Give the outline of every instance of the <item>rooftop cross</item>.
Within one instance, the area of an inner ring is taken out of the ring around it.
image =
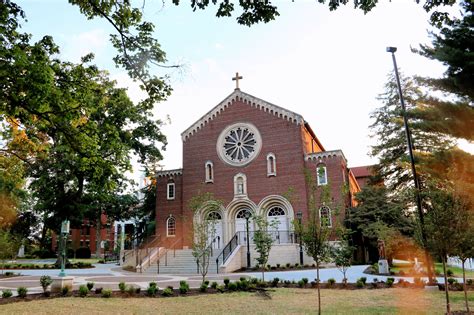
[[[236,72],[236,76],[231,79],[234,81],[236,81],[236,90],[240,89],[239,88],[239,80],[244,78],[241,75],[240,77],[238,72]]]

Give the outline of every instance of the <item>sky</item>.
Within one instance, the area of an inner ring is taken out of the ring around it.
[[[167,54],[169,64],[183,64],[182,69],[171,73],[170,82],[174,90],[167,101],[155,105],[154,115],[167,123],[162,129],[169,140],[162,163],[164,169],[180,168],[182,164],[182,148],[181,133],[233,91],[236,85],[231,79],[237,72],[244,77],[240,82],[240,90],[302,115],[312,128],[327,150],[342,149],[350,167],[377,163],[376,159],[368,155],[370,145],[376,142],[369,135],[370,113],[380,106],[377,95],[382,92],[387,76],[393,69],[391,55],[385,51],[387,45],[399,48],[396,54],[398,64],[404,74],[439,77],[445,69],[441,64],[412,53],[410,48],[430,43],[428,15],[414,0],[383,1],[367,14],[353,8],[351,4],[331,12],[327,6],[313,1],[275,1],[281,15],[274,21],[249,27],[238,25],[234,18],[215,18],[215,7],[193,12],[187,0],[176,6],[169,0],[159,1],[146,1],[145,18],[156,25],[156,37]],[[36,40],[47,34],[52,35],[61,49],[61,59],[78,62],[81,56],[93,51],[96,57],[95,62],[100,68],[108,70],[119,86],[126,87],[132,100],[137,101],[143,96],[137,85],[120,69],[116,68],[112,60],[115,52],[109,41],[109,35],[115,30],[103,20],[86,20],[77,8],[62,0],[26,0],[17,2],[25,10],[28,21],[23,25],[23,30],[32,34]]]

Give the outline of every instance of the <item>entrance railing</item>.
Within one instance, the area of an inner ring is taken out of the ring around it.
[[[299,242],[296,231],[268,231],[265,233],[268,233],[272,238],[275,244],[294,244]],[[238,234],[239,244],[240,245],[247,245],[247,232],[245,231],[239,231],[235,234]],[[255,231],[249,231],[249,240],[251,244],[253,244],[254,234],[255,236]]]
[[[217,273],[219,273],[219,261],[221,260],[223,265],[225,263],[228,258],[237,247],[239,244],[239,232],[237,232],[231,239],[223,249],[222,251],[216,259],[216,263]]]

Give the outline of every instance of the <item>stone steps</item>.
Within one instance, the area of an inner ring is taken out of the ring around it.
[[[198,274],[197,265],[194,257],[192,254],[192,250],[186,249],[184,250],[176,250],[175,254],[173,251],[168,252],[167,265],[165,265],[165,260],[162,256],[160,263],[159,274]],[[210,258],[208,273],[213,274],[217,273],[217,269],[215,260],[220,253],[220,251],[216,250],[213,257]],[[157,263],[153,263],[144,273],[157,274],[158,272]]]

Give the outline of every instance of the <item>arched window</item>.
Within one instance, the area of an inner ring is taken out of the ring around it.
[[[280,207],[273,207],[269,210],[268,215],[269,217],[278,216],[283,216],[285,215],[285,211]]]
[[[212,183],[213,181],[213,163],[211,161],[207,161],[205,165],[205,182],[208,183]]]
[[[325,165],[323,164],[321,164],[317,166],[317,182],[318,186],[325,185],[327,185],[327,170]]]
[[[247,185],[246,178],[245,174],[240,173],[234,176],[234,195],[238,196],[242,196],[247,195],[247,191],[246,187]]]
[[[332,221],[331,212],[330,208],[326,206],[322,206],[319,210],[321,226],[333,227],[332,226]]]
[[[208,220],[221,220],[222,218],[220,213],[215,211],[213,211],[209,213],[207,217]]]
[[[245,219],[246,217],[246,213],[250,213],[251,216],[251,214],[250,210],[246,209],[242,209],[238,211],[236,215],[236,219]]]
[[[176,221],[174,217],[172,216],[171,216],[167,219],[166,223],[167,229],[167,235],[168,237],[172,236],[176,236]]]
[[[168,181],[167,186],[167,200],[174,200],[175,198],[175,184],[173,180],[172,179]]]
[[[272,176],[276,176],[276,158],[274,154],[273,153],[269,153],[267,156],[267,175],[268,177]]]

